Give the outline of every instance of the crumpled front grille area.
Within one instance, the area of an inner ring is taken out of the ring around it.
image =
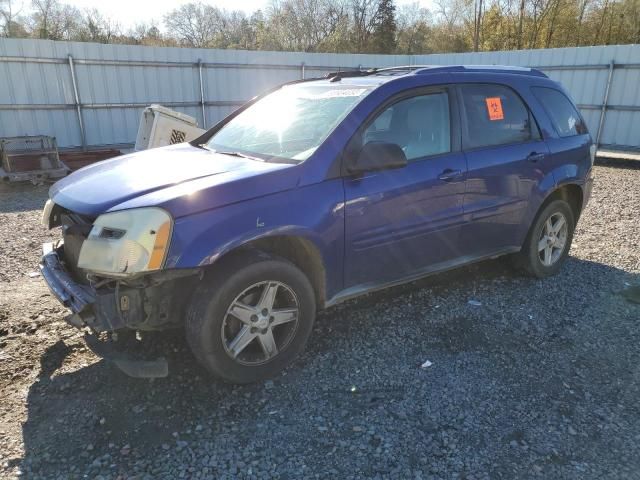
[[[78,262],[81,248],[84,241],[87,237],[93,226],[90,220],[80,215],[72,213],[63,213],[61,217],[63,238],[64,242],[64,261],[65,265],[76,281],[87,284],[86,272],[78,268]]]

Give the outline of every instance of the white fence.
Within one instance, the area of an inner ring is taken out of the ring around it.
[[[311,54],[294,52],[272,52],[169,48],[98,44],[25,39],[0,39],[0,137],[27,135],[55,135],[60,147],[131,146],[134,142],[142,108],[152,103],[158,103],[199,118],[200,125],[211,126],[250,98],[275,85],[296,79],[322,76],[330,71],[358,68],[424,64],[495,64],[537,67],[566,86],[581,109],[592,134],[604,145],[624,150],[640,150],[640,45],[589,47],[539,50],[410,56],[404,55]]]

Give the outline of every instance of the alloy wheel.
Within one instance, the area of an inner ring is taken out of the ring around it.
[[[559,212],[554,212],[545,222],[538,241],[538,255],[541,262],[544,266],[549,267],[555,264],[561,257],[564,251],[566,245],[568,234],[568,225],[565,216]]]
[[[287,347],[294,335],[298,325],[300,310],[298,300],[293,290],[287,285],[281,282],[273,281],[264,281],[252,285],[237,296],[230,305],[226,312],[221,331],[222,339],[226,353],[235,361],[244,365],[255,366],[267,363]]]

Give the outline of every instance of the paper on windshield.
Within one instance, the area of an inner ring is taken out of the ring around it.
[[[298,98],[315,99],[331,98],[346,97],[356,97],[360,96],[369,90],[365,88],[342,88],[340,89],[334,89],[317,93],[312,91],[312,89],[305,89],[300,92],[296,95]]]

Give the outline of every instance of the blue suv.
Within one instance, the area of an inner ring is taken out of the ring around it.
[[[485,259],[510,254],[525,273],[541,278],[556,273],[568,254],[575,225],[590,195],[595,149],[582,117],[562,87],[539,71],[526,68],[486,66],[415,66],[333,73],[325,78],[289,83],[247,103],[194,141],[127,155],[84,168],[53,185],[42,216],[46,228],[62,227],[62,241],[46,245],[41,267],[43,276],[58,299],[74,312],[66,320],[74,326],[90,329],[89,344],[134,376],[166,375],[166,364],[137,360],[106,348],[114,342],[98,343],[95,337],[102,332],[148,331],[184,326],[188,343],[203,366],[222,380],[241,383],[263,379],[279,372],[304,349],[317,311],[365,293]]]

